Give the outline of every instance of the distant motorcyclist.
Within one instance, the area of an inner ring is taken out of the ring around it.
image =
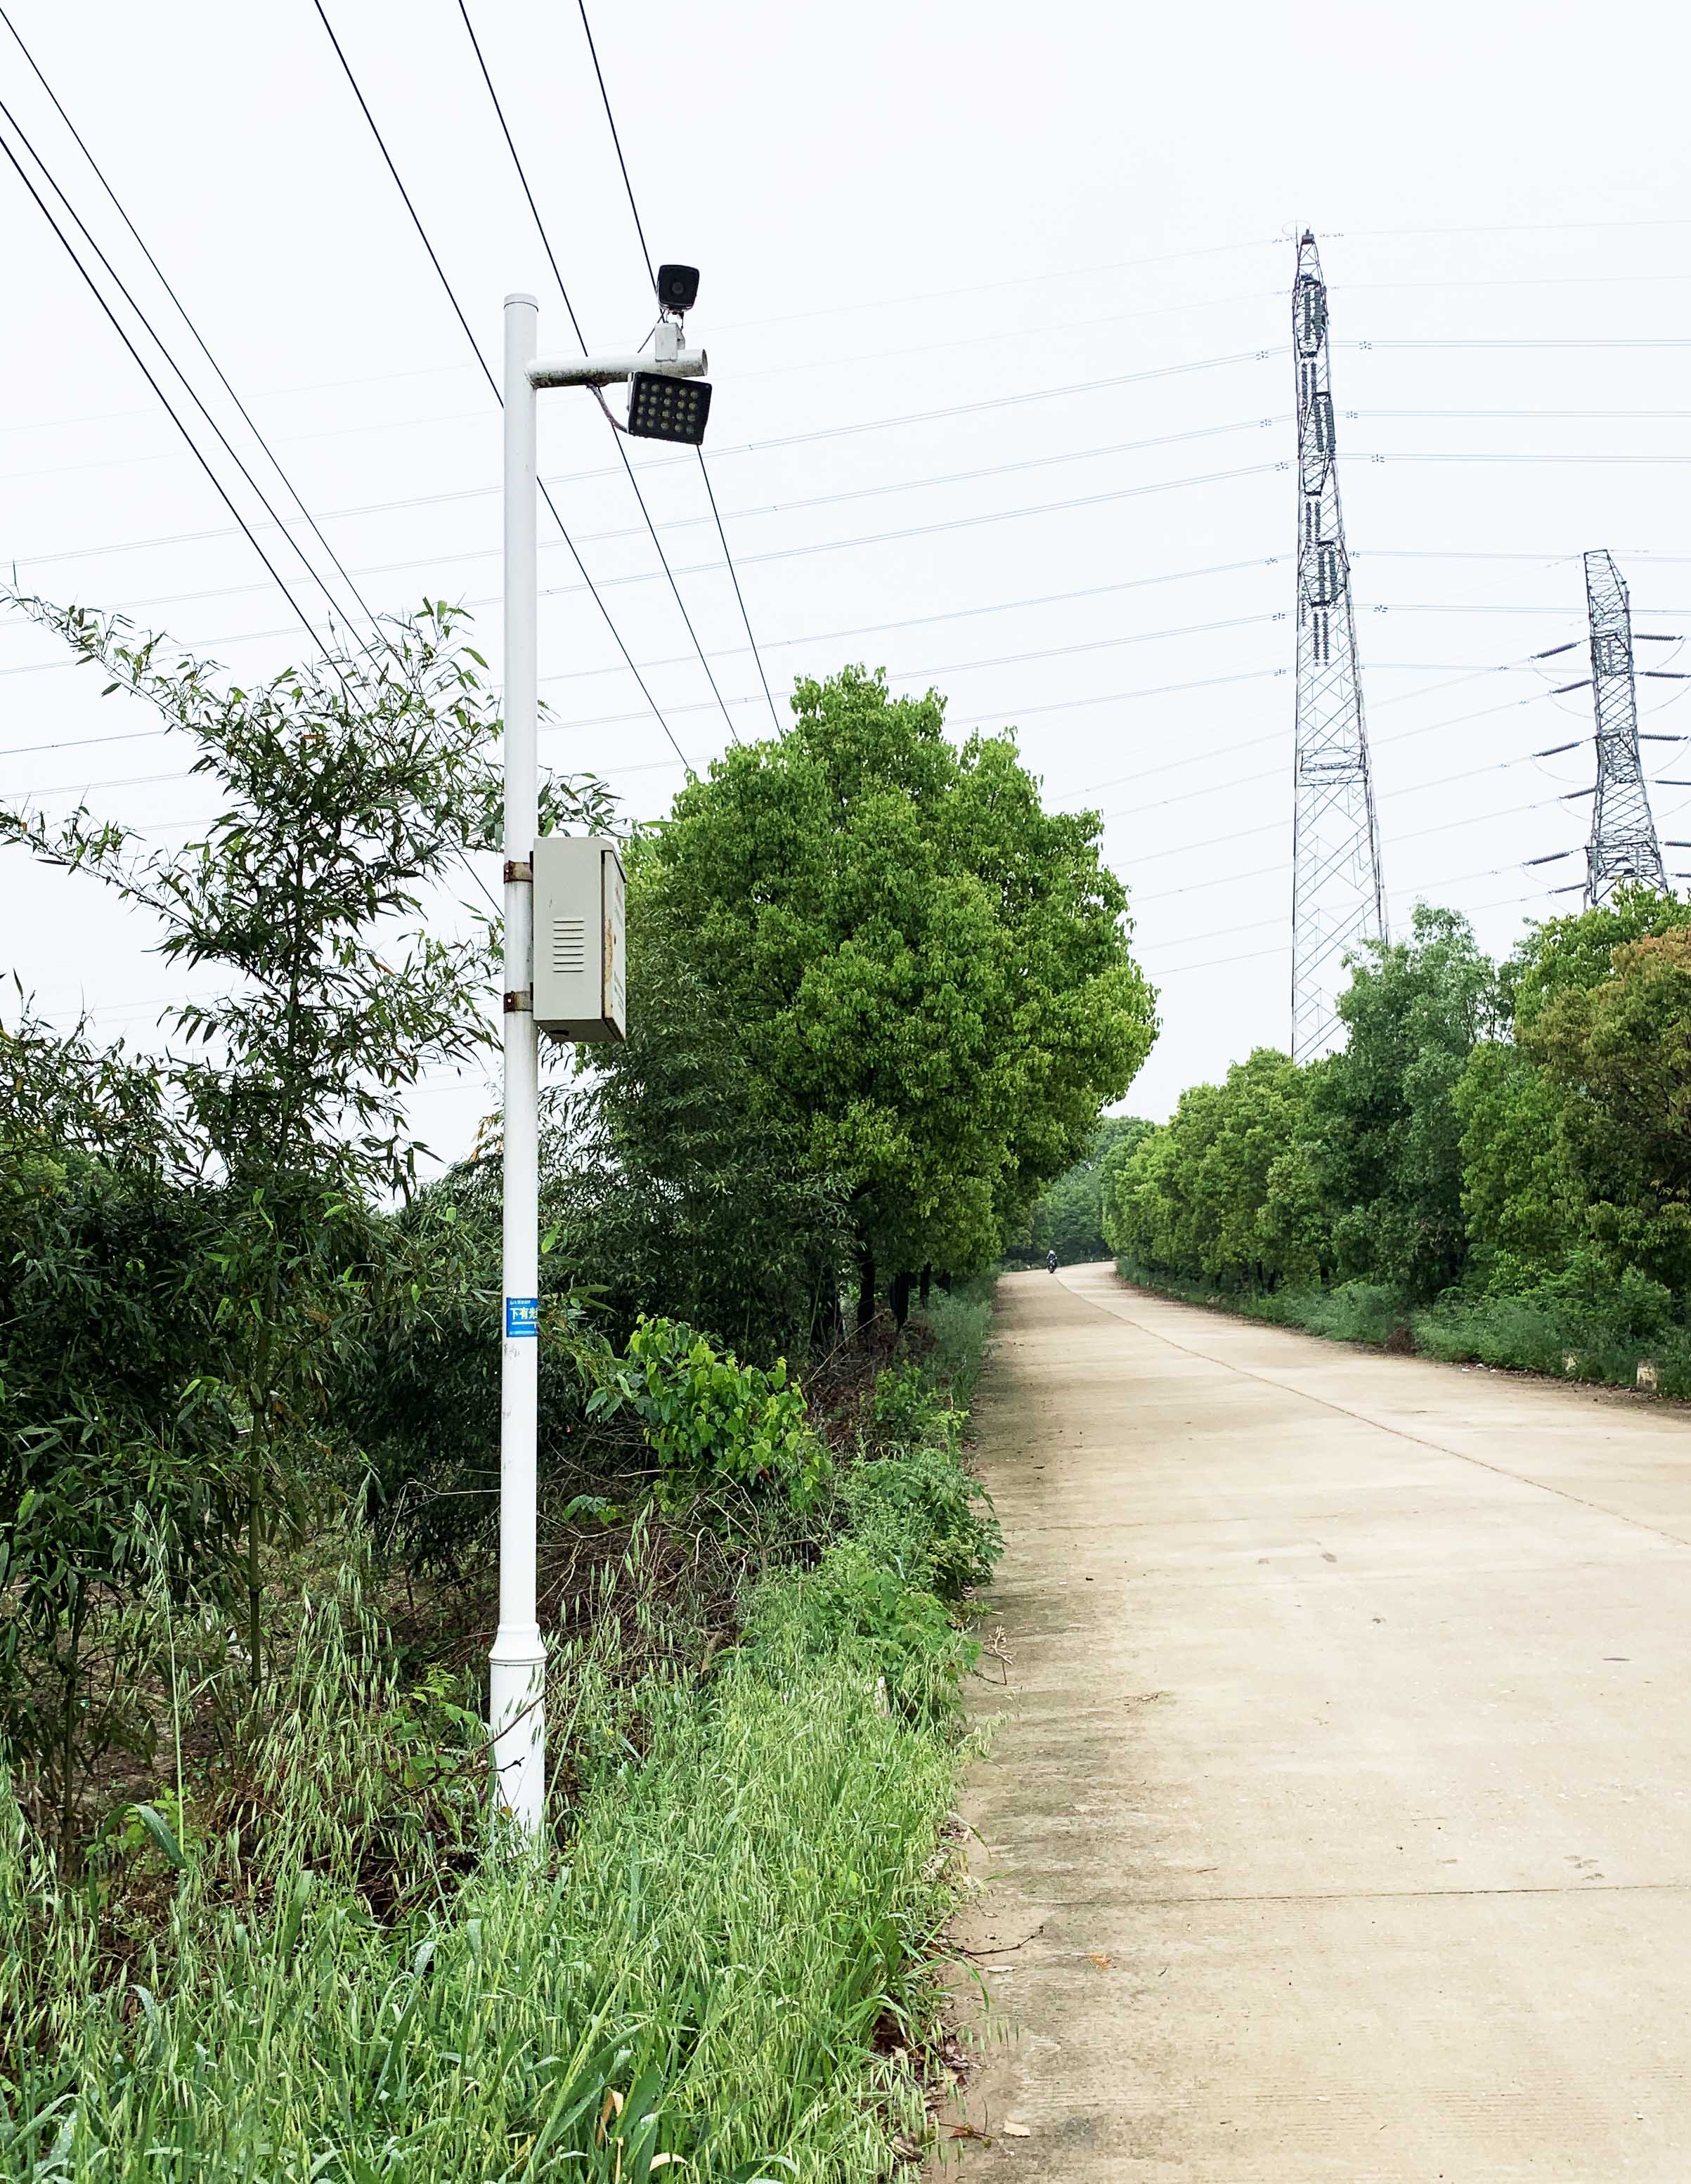
[[[1046,1261],[1047,1271],[1053,1275],[1057,1270],[1058,1263],[1058,1256],[1055,1249],[1052,1248],[1048,1251]]]

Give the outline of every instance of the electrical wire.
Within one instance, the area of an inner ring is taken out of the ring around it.
[[[1277,667],[1242,671],[1022,708],[1021,718],[1099,704],[1136,701],[1190,690],[1206,689],[1246,681],[1281,677],[1292,671],[1287,667]],[[181,773],[165,773],[93,783],[64,783],[42,787],[31,793],[38,795],[81,793],[84,787],[95,786],[108,789],[150,785],[166,780],[186,781],[191,777]],[[566,723],[540,722],[540,733],[620,726],[644,716],[635,712],[594,716]],[[952,722],[954,727],[984,725],[1002,720],[1002,711]],[[677,712],[708,709],[702,700],[697,706],[676,708]],[[87,743],[118,738],[89,738]]]
[[[834,642],[847,638],[1086,599],[1165,583],[1189,581],[1279,564],[1285,557],[1269,556],[1263,560],[1217,565],[1191,571],[1172,571],[1063,593],[985,604],[878,624],[856,626],[773,641],[773,649],[788,649]],[[143,729],[91,738],[64,738],[36,745],[4,748],[3,755],[13,755],[131,740],[166,733],[164,729]],[[543,683],[579,680],[619,671],[613,667],[561,671],[539,678]],[[685,663],[685,655],[641,662],[644,671]],[[1185,633],[1173,629],[1137,634],[1146,638]],[[38,671],[26,669],[0,670],[0,673]],[[1219,624],[1194,626],[1207,630]],[[1172,763],[1198,762],[1192,758]]]
[[[1190,571],[1178,571],[1127,580],[1119,585],[1095,588],[1030,599],[1021,604],[1038,605],[1091,596],[1097,593],[1221,574],[1253,566],[1275,566],[1284,560],[1283,556],[1264,555],[1253,561],[1222,564]],[[56,660],[0,668],[0,677],[54,672],[74,664]],[[218,638],[196,641],[204,644],[254,642],[285,632],[269,629],[226,633]],[[650,573],[639,572],[628,577],[603,580],[601,588],[656,581]],[[461,603],[470,609],[499,603],[497,593],[469,598]],[[779,549],[755,557],[760,560],[786,559],[788,549]],[[877,627],[896,627],[907,625],[892,624],[864,626],[861,630],[842,632],[846,635],[868,633]],[[574,588],[554,587],[543,591],[542,597],[560,596]],[[961,614],[996,611],[992,607],[957,610]],[[936,620],[950,616],[914,617],[912,623]],[[784,644],[823,640],[808,638],[779,641]],[[542,682],[566,679],[556,675],[540,677]],[[577,671],[596,673],[612,671]],[[790,551],[808,552],[808,548]]]
[[[281,465],[265,437],[253,418],[246,405],[242,400],[201,333],[198,326],[166,276],[154,254],[140,232],[126,208],[117,194],[103,170],[95,158],[87,143],[72,120],[56,92],[20,33],[11,18],[3,7],[0,7],[0,23],[3,23],[25,61],[73,139],[88,166],[94,175],[135,242],[167,296],[178,315],[238,413],[267,460],[287,493],[325,551],[363,613],[373,626],[377,623],[377,618],[360,594],[355,583],[349,575],[338,554],[324,533],[319,523],[295,488]],[[73,218],[76,216],[62,191],[55,182],[54,188],[61,201],[72,214]],[[116,283],[131,304],[131,309],[137,309],[138,317],[142,315],[120,281]],[[163,348],[155,330],[149,325],[148,329],[155,343]],[[278,527],[282,528],[285,537],[289,534],[271,510],[271,513]],[[204,414],[209,417],[209,413],[205,410],[204,405],[195,394],[193,398]],[[185,386],[189,385],[173,362],[172,368]],[[23,133],[8,110],[7,118],[13,121],[13,125],[21,137]],[[85,223],[78,218],[77,224],[86,237],[89,235]],[[101,252],[102,264],[106,264],[108,271],[113,270]],[[39,156],[31,146],[31,153],[40,165]],[[305,559],[304,555],[300,555],[303,563]],[[298,554],[299,550],[296,543],[294,549]],[[92,244],[92,238],[90,235],[88,238]],[[192,395],[193,391],[190,386],[189,391]],[[220,430],[219,437],[224,438]],[[227,447],[228,443],[226,439],[223,443]],[[247,474],[243,465],[243,476]],[[98,252],[98,246],[95,243],[94,247]],[[142,324],[147,323],[143,316]],[[290,543],[295,543],[290,538]],[[43,166],[43,173],[47,172]],[[116,280],[114,272],[112,277]],[[260,495],[261,501],[265,496]],[[268,507],[267,500],[265,504]]]
[[[1489,409],[1382,409],[1347,410],[1339,413],[1345,421],[1417,420],[1599,421],[1691,421],[1691,410],[1642,410]]]
[[[503,392],[483,352],[403,181],[324,7],[323,0],[312,2],[387,168],[483,374],[501,410],[504,406]],[[644,681],[582,560],[545,484],[539,483],[540,495],[551,515],[585,585],[652,712],[684,766],[689,764],[660,707]]]
[[[728,571],[749,644],[753,655],[777,738],[782,733],[782,726],[770,688],[762,655],[750,620],[737,570],[727,541],[724,527],[701,447],[695,447],[700,471],[708,498],[715,527],[723,547],[725,564]]]
[[[1439,349],[1655,348],[1676,350],[1691,347],[1691,337],[1453,337],[1368,338],[1338,340],[1333,345],[1343,348],[1365,350]]]
[[[728,511],[733,520],[790,514],[907,491],[931,489],[1214,437],[1259,429],[1291,421],[1285,418],[1254,419],[1124,443],[1116,443],[965,471],[885,482],[881,485]],[[98,554],[179,543],[197,543],[229,534],[209,531],[38,556],[13,556],[13,560],[34,567]],[[490,496],[500,488],[474,488],[457,493],[326,511],[326,520],[405,510],[420,506]],[[174,604],[184,599],[234,595],[228,588],[168,595],[134,604]],[[591,471],[555,475],[547,483],[561,484],[617,475],[606,467]],[[581,535],[589,543],[638,536],[638,531],[626,529]],[[665,528],[695,527],[706,520],[702,516],[672,520]],[[490,558],[498,549],[489,549],[453,554],[455,560]],[[385,566],[365,573],[384,573],[393,566],[427,566],[416,563]]]
[[[1127,323],[1240,304],[1269,301],[1284,304],[1285,291],[1279,288],[1225,297],[1198,299],[1079,320],[1056,322],[1020,329],[995,329],[994,347],[1058,333],[1087,332]],[[979,335],[974,331],[945,340],[874,352],[829,356],[767,367],[737,375],[741,382],[828,369],[839,369],[979,347]],[[1292,353],[1285,347],[1262,347],[1250,353],[1252,361],[1261,363],[1284,359]]]
[[[8,16],[0,9],[3,20],[210,366],[258,441],[279,479],[327,553],[378,638],[395,660],[400,658],[396,647],[382,633],[380,624],[259,430],[82,138]],[[0,108],[114,283],[249,485],[328,602],[332,616],[338,610],[332,593],[293,538],[125,283],[121,280],[10,111],[0,101]],[[491,905],[498,906],[467,856],[460,854],[466,872]],[[334,657],[311,631],[326,661],[346,688],[346,679]],[[368,657],[374,657],[367,643],[360,639]]]
[[[1257,360],[1260,352],[1245,352],[1094,380],[1019,392],[970,403],[818,428],[712,451],[717,464],[734,458],[1029,404]],[[389,512],[493,497],[503,489],[498,485],[399,499],[324,511],[325,520]],[[232,533],[204,530],[76,550],[77,554],[203,540]],[[573,483],[617,474],[607,465],[576,472],[555,474],[549,484]],[[1264,421],[1255,417],[1233,427],[1201,428],[1198,433],[1171,437],[1203,437],[1215,430],[1247,429]],[[684,456],[642,462],[642,471],[685,462]],[[35,477],[59,474],[47,471],[9,475]],[[355,432],[390,427],[372,425],[343,429]],[[406,421],[418,426],[444,421],[439,419]],[[99,463],[68,466],[75,469],[100,469],[109,465]],[[16,557],[39,561],[64,555]],[[484,410],[453,415],[484,417]],[[326,436],[316,433],[295,437],[315,438]]]
[[[458,0],[459,10],[524,196],[566,313],[584,357],[589,351],[527,177],[464,0]],[[680,593],[626,449],[618,437],[612,441],[622,466],[639,502],[646,528],[698,658],[723,716],[731,740],[739,741],[737,731],[719,691],[714,674]],[[602,393],[595,389],[602,408],[606,407]]]
[[[606,118],[650,286],[656,290],[656,276],[606,86],[583,0],[578,0],[581,20]],[[751,621],[701,446],[696,444],[694,450],[746,634],[756,666],[777,738],[783,731]],[[461,11],[466,0],[459,0]]]
[[[1336,460],[1349,465],[1381,465],[1402,463],[1449,464],[1511,464],[1515,463],[1608,465],[1613,466],[1675,466],[1691,462],[1691,454],[1659,454],[1640,455],[1578,453],[1565,454],[1407,451],[1341,451]]]
[[[1291,466],[1284,462],[1270,462],[1189,476],[907,527],[852,538],[826,540],[742,556],[745,566],[835,552],[1096,506],[1169,492],[1193,489],[1283,471]],[[156,606],[246,595],[264,587],[242,584],[126,599],[131,606]],[[747,517],[790,513],[873,497],[884,489],[870,488],[814,497],[806,501],[733,512]],[[438,554],[360,566],[355,573],[366,576],[401,573],[421,568],[438,568],[442,557]],[[581,535],[584,543],[609,543],[641,535],[637,528],[619,526]],[[494,547],[457,551],[447,558],[455,564],[497,560],[503,549]],[[673,531],[704,522],[703,517],[672,519],[661,527]],[[637,576],[606,580],[600,588],[643,580]],[[684,568],[679,573],[695,573],[714,566],[708,563]],[[581,566],[573,540],[565,538],[563,543]],[[539,596],[558,596],[570,587],[543,590]]]
[[[650,286],[656,290],[656,271],[640,218],[609,97],[583,0],[578,0],[580,16],[617,155]]]
[[[245,517],[154,376],[65,233],[29,177],[9,142],[0,135],[0,148],[46,220],[75,267],[193,455],[307,635],[327,657],[328,649],[253,532]]]
[[[930,664],[890,672],[894,682],[911,681],[927,676],[992,669],[1009,665],[1038,662],[1141,644],[1281,621],[1287,618],[1281,612],[1268,612],[1159,630],[1125,632],[1112,638],[982,659]],[[19,756],[64,749],[84,749],[114,742],[135,740],[168,733],[163,728],[115,732],[110,735],[61,739],[31,745],[4,748],[3,755]],[[639,715],[621,714],[570,722],[572,728],[620,724]],[[1197,684],[1167,686],[1151,694],[1161,694],[1169,688],[1208,687],[1215,678],[1204,678]],[[701,701],[696,705],[671,709],[678,711],[709,710]],[[645,662],[648,666],[676,664],[672,662]],[[1275,669],[1260,671],[1278,674],[1289,671]]]

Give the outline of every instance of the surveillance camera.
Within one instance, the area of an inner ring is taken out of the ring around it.
[[[696,299],[700,276],[697,268],[682,265],[665,264],[659,266],[656,284],[658,300],[664,311],[684,314],[692,308]]]

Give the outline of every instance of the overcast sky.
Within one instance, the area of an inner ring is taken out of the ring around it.
[[[885,665],[896,688],[943,691],[957,728],[1013,727],[1052,804],[1102,809],[1164,1028],[1128,1106],[1161,1117],[1184,1086],[1288,1034],[1295,424],[1286,336],[1296,231],[1315,230],[1330,287],[1342,478],[1391,914],[1403,926],[1418,897],[1461,906],[1499,953],[1529,917],[1574,905],[1581,862],[1522,866],[1582,841],[1591,751],[1530,755],[1589,733],[1588,694],[1549,694],[1582,665],[1526,656],[1584,634],[1581,553],[1606,545],[1623,566],[1640,631],[1691,635],[1691,532],[1680,519],[1691,455],[1691,162],[1683,113],[1691,31],[1677,9],[1482,5],[1046,8],[858,0],[849,8],[599,2],[594,31],[652,252],[703,268],[690,332],[712,354],[710,472],[778,706],[796,674]],[[17,28],[367,599],[398,610],[428,593],[471,602],[498,659],[499,444],[495,407],[310,0],[248,6],[14,0]],[[131,613],[255,676],[299,654],[300,630],[8,165],[2,167],[8,312],[0,355],[0,553],[24,587]],[[326,0],[332,24],[471,326],[495,359],[505,291],[540,296],[543,348],[572,344],[455,0]],[[575,7],[471,0],[472,16],[589,342],[632,347],[653,316],[640,254]],[[177,747],[25,627],[0,622],[4,788],[59,811],[76,800],[177,839],[209,809]],[[591,398],[543,399],[542,470],[681,750],[701,770],[728,734]],[[0,956],[54,1016],[146,1042],[175,978],[97,888],[0,856]],[[662,812],[681,768],[543,515],[541,687],[557,716],[542,755],[606,775],[632,817]],[[656,450],[635,457],[655,521],[739,734],[771,728],[695,463]],[[210,379],[19,52],[0,30],[0,94],[210,402]],[[462,1150],[488,1097],[480,1079],[427,1084],[416,1119],[442,1152]],[[1666,680],[1640,684],[1658,733],[1691,725]],[[1691,832],[1691,785],[1656,793],[1661,833]],[[1691,778],[1691,754],[1647,744],[1650,772]],[[1691,667],[1691,648],[1649,644],[1640,665]]]

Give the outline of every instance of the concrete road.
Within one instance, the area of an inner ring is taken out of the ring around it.
[[[965,2178],[1256,2184],[1493,2184],[1493,2179],[1687,2184],[1691,2167],[1691,1416],[1666,1404],[1354,1350],[1151,1298],[1095,1267],[1007,1277],[977,1412],[984,1468],[1010,1541],[986,1630],[1002,1637],[976,1700],[997,1731],[968,1792],[986,1893],[958,1927],[993,2003],[967,2117],[985,2137],[948,2140]]]

